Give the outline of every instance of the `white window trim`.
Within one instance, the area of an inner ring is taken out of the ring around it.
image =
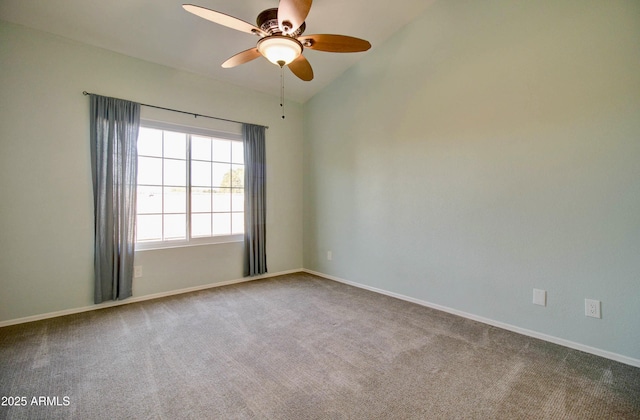
[[[140,251],[198,246],[216,244],[244,242],[244,234],[232,234],[230,235],[216,235],[208,237],[203,237],[191,238],[188,240],[173,240],[138,242],[135,243],[135,250]],[[212,137],[234,141],[244,141],[240,132],[230,132],[213,129],[170,123],[148,119],[140,119],[140,127],[171,131],[182,132],[192,135],[199,135],[208,137]],[[190,218],[190,209],[188,206],[188,219]],[[189,230],[190,225],[188,220],[187,230]],[[188,182],[190,189],[190,179]],[[187,174],[188,178],[191,175]]]
[[[214,137],[237,141],[243,141],[242,134],[241,132],[235,132],[219,130],[220,129],[207,128],[171,123],[149,119],[140,119],[140,127],[145,127],[163,130],[182,132],[187,132],[190,134],[200,135],[210,137]]]
[[[163,249],[174,248],[180,248],[198,246],[219,244],[244,242],[244,234],[235,234],[233,235],[220,235],[209,237],[203,237],[193,238],[189,241],[183,240],[172,240],[149,242],[136,242],[135,247],[136,252],[139,251],[143,251]]]

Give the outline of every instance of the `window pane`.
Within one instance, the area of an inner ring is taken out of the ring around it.
[[[220,189],[214,191],[213,198],[213,211],[218,212],[226,212],[231,211],[231,195],[228,189]]]
[[[139,155],[153,156],[162,157],[162,131],[160,130],[142,127],[140,127],[139,134],[137,142],[137,149]]]
[[[191,161],[191,181],[192,185],[197,186],[211,186],[212,184],[211,178],[212,176],[211,162],[207,162]]]
[[[180,214],[178,215],[164,215],[164,240],[177,239],[186,239],[186,214]]]
[[[154,213],[162,213],[162,188],[158,186],[159,187],[137,186],[137,214]]]
[[[195,188],[195,187],[191,189],[191,212],[211,212],[211,208],[212,190],[209,188]]]
[[[162,159],[158,158],[140,157],[138,159],[138,179],[137,181],[139,185],[162,185]]]
[[[186,213],[186,188],[182,187],[164,187],[164,213]]]
[[[240,141],[141,127],[138,139],[137,238],[137,242],[151,242],[185,240],[244,233],[244,144]]]
[[[213,139],[213,161],[226,162],[231,162],[231,141],[227,140],[217,139]]]
[[[211,153],[212,143],[211,138],[207,137],[196,136],[194,135],[191,139],[191,158],[197,160],[202,160],[211,161]]]
[[[164,131],[164,157],[176,158],[181,159],[186,159],[186,134],[168,131]]]
[[[191,221],[191,228],[193,237],[202,237],[211,236],[211,213],[204,214],[192,214]]]
[[[244,151],[243,142],[239,141],[233,141],[231,142],[232,150],[232,158],[231,162],[234,163],[240,164],[244,164]]]
[[[213,235],[229,235],[231,232],[231,213],[213,213]]]
[[[238,165],[234,164],[233,166],[232,164],[232,186],[236,188],[244,188],[244,165]]]
[[[213,186],[218,187],[231,187],[231,165],[226,163],[213,163]]]
[[[164,185],[186,186],[186,161],[182,160],[175,160],[165,159],[164,162]]]
[[[244,193],[236,192],[235,192],[231,195],[231,199],[232,205],[231,210],[235,212],[240,212],[244,211]]]
[[[244,213],[232,213],[232,233],[235,234],[240,234],[244,233]]]
[[[162,240],[162,215],[137,215],[136,234],[137,240],[138,242],[149,241],[158,241]]]

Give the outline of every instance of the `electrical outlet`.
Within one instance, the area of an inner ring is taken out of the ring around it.
[[[328,250],[330,251],[327,251],[327,260],[331,261],[332,259],[332,251]]]
[[[588,317],[601,318],[601,303],[599,300],[585,299],[585,315]]]
[[[139,278],[143,276],[142,266],[134,266],[134,278]]]
[[[533,289],[533,304],[534,304],[542,306],[546,306],[546,291],[544,290],[537,289]]]

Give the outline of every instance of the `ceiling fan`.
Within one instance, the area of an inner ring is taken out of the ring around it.
[[[278,8],[272,8],[262,11],[257,18],[257,26],[223,13],[192,4],[184,4],[183,8],[187,11],[200,17],[221,25],[244,32],[254,34],[260,37],[256,47],[245,50],[231,57],[221,65],[225,68],[231,68],[263,56],[271,62],[281,67],[287,66],[296,76],[304,81],[309,81],[313,79],[313,69],[307,60],[302,54],[304,48],[320,51],[345,53],[367,51],[372,45],[366,40],[348,36],[329,34],[319,34],[302,36],[306,26],[304,22],[311,8],[312,0],[280,0]]]

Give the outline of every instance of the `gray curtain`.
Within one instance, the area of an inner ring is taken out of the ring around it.
[[[94,257],[95,285],[94,299],[95,303],[126,298],[132,296],[132,283],[135,240],[136,196],[137,176],[137,140],[140,122],[140,105],[129,101],[90,94],[90,135],[94,197],[95,235]]]
[[[245,225],[244,244],[245,248],[244,263],[244,276],[252,276],[267,273],[266,248],[266,196],[265,173],[265,127],[248,124],[243,124],[242,128],[244,145],[245,175]]]

